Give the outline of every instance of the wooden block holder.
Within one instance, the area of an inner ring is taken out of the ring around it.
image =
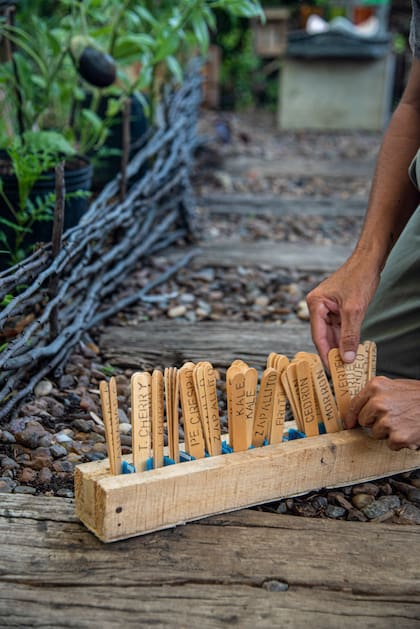
[[[247,451],[215,456],[134,474],[110,475],[108,460],[83,464],[76,467],[75,478],[76,515],[101,541],[110,542],[167,528],[209,516],[269,502],[324,488],[353,484],[415,469],[420,467],[420,452],[409,450],[391,451],[386,442],[372,439],[361,429],[338,432],[251,449]],[[131,462],[131,457],[127,455],[126,460]]]

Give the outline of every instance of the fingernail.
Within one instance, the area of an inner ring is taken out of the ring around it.
[[[351,351],[346,351],[345,353],[344,351],[343,358],[344,362],[348,363],[352,363],[355,359],[356,355],[355,352]]]

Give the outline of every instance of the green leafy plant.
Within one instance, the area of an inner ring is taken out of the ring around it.
[[[0,149],[6,152],[19,185],[19,206],[12,211],[11,204],[6,201],[4,186],[0,193],[12,216],[2,218],[1,224],[15,233],[15,244],[11,244],[5,228],[0,235],[0,241],[15,261],[21,259],[24,239],[36,221],[51,219],[51,201],[39,203],[30,200],[30,191],[38,176],[51,169],[61,160],[76,154],[100,154],[110,130],[130,94],[138,94],[152,122],[155,108],[165,86],[181,82],[188,59],[195,54],[205,55],[210,41],[210,34],[216,25],[216,11],[221,10],[231,15],[245,17],[264,16],[258,0],[181,0],[177,3],[167,0],[67,0],[31,2],[20,0],[14,26],[0,19],[0,38],[8,42],[13,51],[10,59],[0,64],[0,88],[5,93],[0,102]],[[108,97],[105,113],[99,113],[99,106],[104,96]],[[111,153],[113,149],[105,148],[102,154]]]

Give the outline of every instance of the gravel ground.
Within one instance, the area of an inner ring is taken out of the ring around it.
[[[0,429],[0,493],[42,494],[72,497],[74,465],[107,457],[99,400],[99,381],[115,374],[118,385],[123,454],[131,452],[131,427],[129,417],[130,373],[117,370],[106,363],[97,344],[100,332],[98,328],[77,347],[60,377],[43,380],[7,425]],[[122,312],[111,320],[112,324],[133,324],[152,319],[276,321],[297,318],[308,319],[303,296],[322,279],[319,275],[259,268],[239,268],[230,269],[206,268],[198,270],[184,269],[155,290],[163,298],[153,303],[143,302]],[[368,198],[368,181],[347,181],[347,190],[331,189],[328,177],[314,179],[297,177],[295,181],[282,182],[269,177],[263,182],[248,178],[216,177],[209,164],[218,154],[218,165],[223,164],[223,155],[281,156],[285,159],[296,154],[331,160],[352,159],[375,155],[379,137],[374,134],[279,134],[263,120],[252,126],[247,118],[226,117],[231,135],[229,143],[222,142],[217,127],[219,119],[214,113],[203,117],[201,130],[210,140],[207,149],[200,154],[195,181],[197,192],[208,194],[221,191],[229,178],[230,189],[248,193],[268,192],[275,194],[287,184],[287,195],[347,198]],[[406,524],[420,524],[420,469],[414,472],[338,490],[323,491],[257,508],[302,516]],[[265,238],[282,242],[353,243],[360,228],[361,219],[355,216],[336,219],[322,216],[274,218],[266,215],[234,217],[222,214],[211,218],[202,206],[199,210],[200,238],[214,239],[238,236],[247,241]],[[163,254],[152,258],[146,268],[140,268],[125,281],[117,298],[122,297],[143,286],[167,267],[168,262]],[[225,413],[225,403],[221,398],[221,411]]]

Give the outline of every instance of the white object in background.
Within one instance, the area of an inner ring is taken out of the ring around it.
[[[355,30],[357,35],[365,37],[373,37],[378,34],[380,28],[380,24],[379,20],[376,16],[372,16],[358,25],[355,26]]]
[[[308,17],[306,24],[306,30],[308,34],[317,34],[326,32],[330,30],[329,24],[319,16],[315,14],[313,14]]]

